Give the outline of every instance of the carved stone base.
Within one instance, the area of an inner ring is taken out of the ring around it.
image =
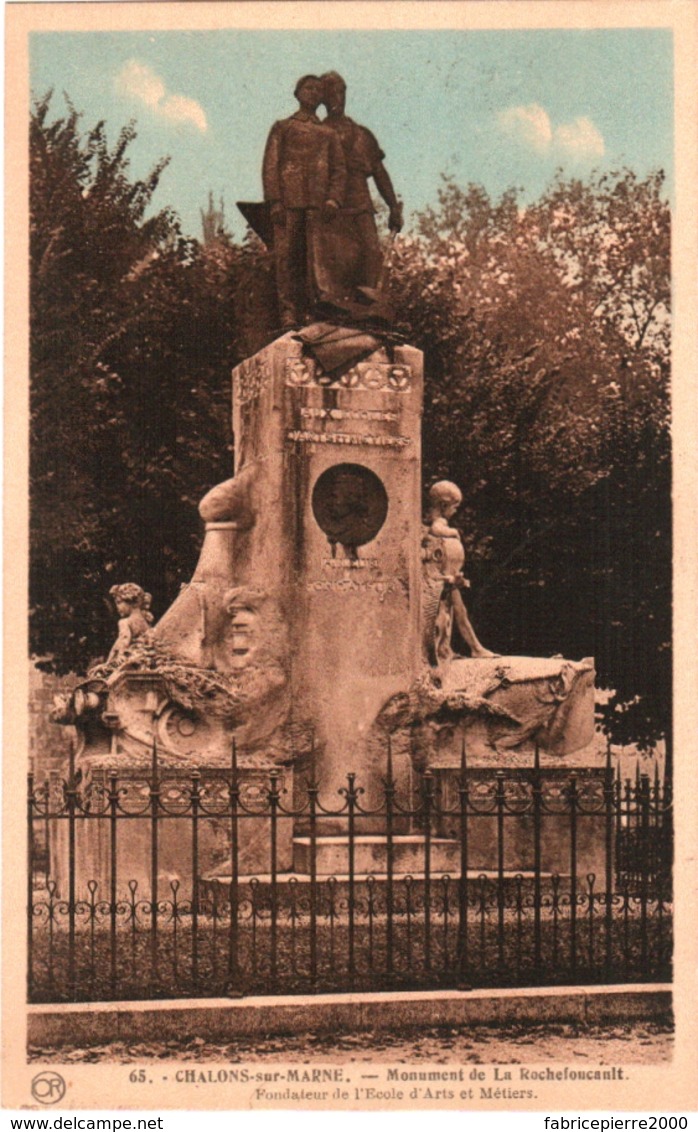
[[[606,815],[604,801],[604,772],[594,767],[549,767],[541,770],[540,845],[540,868],[542,873],[568,876],[572,870],[572,820],[569,788],[572,775],[576,782],[574,871],[579,878],[594,873],[599,890],[606,873]],[[535,865],[535,829],[532,776],[530,770],[503,768],[501,791],[503,798],[502,840],[504,870],[516,872],[531,872]],[[468,867],[482,873],[496,870],[498,861],[497,783],[490,768],[470,770],[467,774],[469,793],[467,828]],[[434,821],[434,833],[441,838],[459,838],[460,771],[450,768],[434,768],[434,805],[439,812],[452,811]]]
[[[114,763],[91,760],[80,794],[89,807],[89,816],[77,815],[75,825],[75,859],[76,899],[90,900],[90,882],[96,882],[95,901],[109,900],[114,874],[118,901],[151,901],[154,828],[149,770],[119,763],[117,786],[119,794],[115,858],[112,851],[111,824],[109,817],[109,773]],[[197,780],[200,799],[196,850],[192,836],[191,771],[164,768],[160,771],[157,828],[157,884],[159,901],[172,901],[175,890],[178,902],[192,899],[192,877],[230,871],[231,833],[229,778],[217,767],[203,767]],[[252,875],[270,872],[269,771],[241,766],[238,771],[240,807],[264,816],[238,819],[239,872]],[[65,898],[68,890],[68,821],[52,822],[52,874],[58,885],[58,895]],[[281,817],[276,819],[277,867],[281,872],[292,869],[293,820]],[[279,771],[278,790],[292,797],[293,773],[289,767]]]
[[[385,836],[359,835],[354,840],[354,869],[356,875],[385,875],[388,870],[388,844]],[[348,873],[348,859],[349,839],[345,835],[316,838],[316,865],[317,875],[323,877],[330,876],[341,877]],[[423,835],[397,835],[392,841],[393,870],[397,874],[418,876],[424,872],[425,851]],[[453,873],[457,868],[459,845],[458,840],[436,837],[431,839],[430,866],[434,873]],[[295,837],[294,842],[294,870],[302,874],[310,872],[312,855],[310,837]]]

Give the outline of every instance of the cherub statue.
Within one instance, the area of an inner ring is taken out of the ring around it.
[[[465,555],[460,533],[448,524],[462,502],[462,494],[457,485],[448,481],[438,481],[429,491],[429,507],[425,522],[424,536],[422,541],[425,591],[425,644],[430,663],[436,666],[452,657],[451,639],[454,622],[474,658],[493,657],[499,655],[485,648],[478,639],[469,618],[462,595],[470,583],[462,574]]]
[[[118,661],[137,640],[148,634],[154,617],[150,612],[151,596],[135,583],[126,583],[111,587],[110,592],[120,619],[117,638],[107,658],[107,664],[112,664]]]

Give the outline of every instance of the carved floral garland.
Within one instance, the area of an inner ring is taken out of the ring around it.
[[[233,718],[246,698],[239,678],[228,679],[212,670],[186,664],[162,650],[152,639],[141,637],[113,663],[102,663],[91,668],[86,675],[88,680],[100,679],[111,682],[117,673],[153,673],[162,678],[168,695],[172,701],[187,712],[199,712],[203,710],[220,718]]]

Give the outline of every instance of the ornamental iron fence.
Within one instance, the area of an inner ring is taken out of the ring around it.
[[[494,771],[462,766],[447,772],[428,771],[413,778],[407,792],[395,782],[390,751],[378,798],[370,804],[352,772],[329,806],[311,768],[292,783],[289,769],[253,770],[240,766],[234,749],[229,769],[180,770],[161,766],[155,747],[149,765],[82,778],[71,759],[66,777],[38,784],[28,777],[29,875],[27,916],[30,1002],[46,1002],[403,989],[494,987],[668,980],[672,963],[671,786],[644,774],[623,782],[614,774],[610,749],[605,768],[570,772],[540,767]]]

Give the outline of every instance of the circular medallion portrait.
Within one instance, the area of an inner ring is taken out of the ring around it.
[[[385,522],[388,509],[388,497],[383,483],[375,473],[364,466],[346,463],[333,466],[321,474],[315,484],[312,496],[312,508],[316,521],[331,543],[353,548],[363,545],[375,538]]]

